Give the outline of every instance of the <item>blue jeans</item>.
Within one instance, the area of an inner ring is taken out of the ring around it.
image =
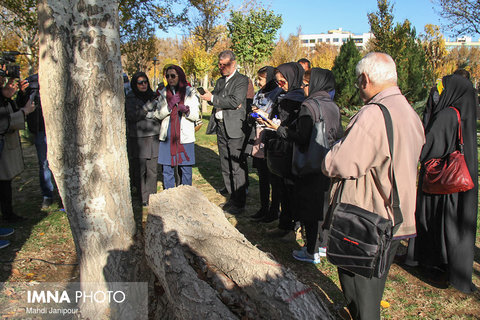
[[[47,154],[47,144],[45,132],[37,132],[35,135],[35,145],[37,153],[38,162],[39,168],[39,177],[40,185],[43,197],[53,198],[53,191],[54,187],[52,181],[52,174],[50,170],[48,165]]]
[[[175,184],[174,167],[166,165],[163,165],[163,169],[164,187],[165,189],[174,188]],[[180,164],[179,168],[181,171],[181,184],[184,185],[192,185],[192,166],[181,166]]]

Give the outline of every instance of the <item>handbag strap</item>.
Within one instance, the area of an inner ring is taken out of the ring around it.
[[[393,183],[392,184],[392,196],[393,200],[392,203],[392,207],[394,215],[394,223],[393,230],[392,234],[395,234],[398,229],[403,221],[403,216],[401,212],[400,206],[400,202],[397,187],[393,165],[393,149],[394,145],[393,134],[393,127],[392,120],[390,114],[388,110],[383,104],[377,103],[371,103],[379,106],[383,114],[386,128],[390,154],[392,161],[391,167]],[[334,200],[328,210],[323,228],[325,229],[329,229],[332,221],[333,215],[333,210],[336,204],[340,203],[340,198],[343,190],[345,179],[342,179],[339,186],[335,192],[334,197],[333,195]]]
[[[454,107],[450,106],[451,109],[455,110],[456,114],[457,114],[458,128],[458,140],[460,141],[459,145],[460,144],[461,151],[463,154],[463,137],[461,123],[461,118],[458,109],[457,109]]]
[[[380,107],[384,117],[387,134],[388,139],[391,158],[391,166],[393,183],[392,194],[393,201],[392,203],[392,207],[394,215],[394,220],[393,235],[399,229],[400,225],[403,221],[403,216],[400,207],[400,203],[397,186],[394,169],[393,160],[394,140],[393,127],[393,123],[390,114],[388,110],[383,104],[379,103],[372,103]]]

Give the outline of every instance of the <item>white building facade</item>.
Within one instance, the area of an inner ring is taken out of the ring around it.
[[[359,49],[365,49],[367,43],[370,39],[374,37],[373,33],[365,33],[356,35],[351,32],[342,30],[342,28],[333,30],[329,30],[328,33],[314,34],[305,34],[299,36],[299,40],[302,46],[312,48],[317,44],[324,43],[340,47],[341,46],[348,41],[349,38],[352,38],[354,42]]]

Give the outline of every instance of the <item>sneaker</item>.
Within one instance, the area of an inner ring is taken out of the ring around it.
[[[326,251],[327,251],[326,247],[319,247],[318,252],[319,256],[322,257],[326,257]],[[306,251],[307,249],[306,245],[305,247],[304,245],[301,249],[302,251]]]
[[[314,255],[309,254],[306,250],[306,249],[303,248],[299,250],[295,250],[292,252],[292,256],[297,260],[312,263],[316,264],[320,263],[320,257],[319,253],[315,253]]]
[[[0,236],[5,237],[13,234],[14,233],[14,229],[12,228],[0,228]]]
[[[42,209],[46,209],[52,205],[53,203],[53,202],[52,198],[48,197],[44,197],[43,200],[42,205]]]
[[[0,249],[2,249],[10,245],[10,241],[6,240],[0,240]]]
[[[318,252],[321,258],[322,257],[326,257],[327,248],[325,247],[319,247]]]

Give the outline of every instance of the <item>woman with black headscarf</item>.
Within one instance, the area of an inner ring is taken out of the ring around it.
[[[303,78],[303,87],[306,99],[302,104],[299,112],[297,121],[280,133],[290,140],[295,142],[301,152],[305,152],[309,149],[310,140],[314,125],[318,121],[323,120],[325,124],[325,132],[329,146],[342,137],[343,131],[341,125],[339,108],[332,100],[332,95],[335,85],[333,73],[329,70],[318,68],[313,68],[306,72]],[[323,220],[323,213],[325,205],[325,197],[330,185],[330,179],[320,173],[294,177],[294,219],[300,221],[305,228],[306,244],[301,250],[296,250],[292,253],[295,259],[308,262],[318,263],[321,257],[326,255],[324,247],[317,248],[317,241],[319,221]]]
[[[254,136],[251,154],[253,158],[253,167],[257,169],[259,181],[259,188],[261,208],[252,217],[252,219],[267,223],[271,222],[277,219],[280,205],[279,184],[279,178],[269,172],[265,158],[263,136],[264,130],[264,126],[257,122],[254,122],[255,129],[252,133]],[[252,108],[254,112],[260,110],[269,116],[276,101],[282,90],[275,82],[274,72],[274,68],[270,66],[265,66],[258,70],[257,75],[257,82],[261,88],[255,95],[253,99]],[[270,204],[270,185],[272,190],[272,200]],[[248,120],[256,119],[251,116]]]
[[[261,124],[264,124],[272,130],[265,132],[264,141],[267,151],[267,159],[269,150],[279,142],[289,154],[285,156],[285,161],[291,163],[291,156],[293,143],[286,138],[286,130],[294,123],[297,118],[300,107],[305,98],[302,88],[302,81],[304,73],[304,68],[298,63],[293,62],[280,65],[275,70],[275,77],[277,85],[282,89],[285,94],[278,97],[277,102],[273,107],[269,117],[266,113],[259,111],[265,118],[280,120],[280,125],[276,125],[272,119],[265,123],[261,118],[256,120]],[[294,221],[292,212],[293,190],[294,186],[291,174],[289,169],[288,173],[284,174],[280,183],[281,191],[281,211],[278,229],[269,234],[272,236],[284,237],[293,231],[294,225]],[[271,167],[268,167],[272,172],[278,174],[278,172],[273,172]]]
[[[131,87],[132,91],[126,96],[126,114],[128,125],[128,145],[131,173],[136,188],[141,197],[142,204],[146,206],[148,203],[150,194],[156,193],[157,189],[157,161],[158,155],[160,123],[152,117],[156,104],[155,95],[150,86],[148,78],[144,72],[139,72],[134,74],[131,80]]]
[[[476,106],[475,91],[472,84],[469,80],[458,75],[451,75],[443,78],[443,90],[440,95],[438,104],[434,105],[427,125],[425,130],[426,140],[420,159],[422,164],[433,158],[443,158],[457,149],[458,123],[456,111],[449,106],[456,108],[460,112],[464,146],[464,155],[467,166],[475,185],[473,189],[465,192],[443,195],[428,194],[422,191],[422,185],[424,173],[423,165],[420,172],[417,195],[416,215],[417,235],[414,242],[414,260],[418,261],[421,265],[447,272],[449,283],[457,289],[465,293],[473,292],[476,288],[472,282],[472,278],[478,203],[478,166],[476,120]]]

